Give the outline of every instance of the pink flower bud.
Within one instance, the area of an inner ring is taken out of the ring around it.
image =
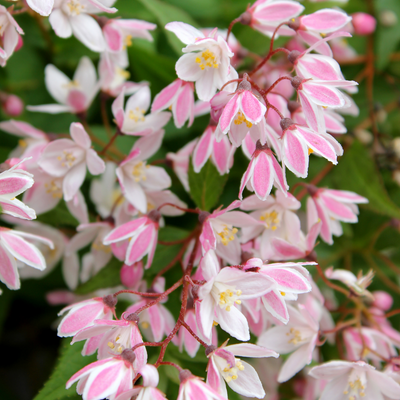
[[[391,295],[384,291],[375,291],[372,293],[374,298],[373,306],[385,311],[389,310],[392,306],[393,302],[393,299]]]
[[[130,288],[136,287],[141,280],[143,276],[143,265],[141,261],[129,266],[125,264],[124,264],[120,272],[120,276],[122,284],[127,287]]]
[[[15,52],[22,48],[22,47],[24,43],[22,38],[19,34],[18,36],[18,41],[16,46],[14,50]]]
[[[4,112],[10,116],[14,117],[18,116],[22,113],[24,108],[24,104],[20,98],[18,96],[14,95],[8,95],[6,99],[2,104]]]
[[[376,19],[372,16],[368,14],[360,12],[352,14],[352,23],[356,34],[361,36],[366,35],[372,34],[375,30],[376,26]]]

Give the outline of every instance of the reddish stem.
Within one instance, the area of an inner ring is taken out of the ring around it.
[[[192,213],[199,214],[200,211],[199,210],[195,210],[186,208],[183,208],[172,203],[165,203],[161,205],[156,209],[159,211],[160,211],[160,209],[166,206],[170,206],[178,209],[182,211]]]
[[[158,297],[162,295],[162,293],[153,293],[141,292],[133,290],[127,289],[123,289],[125,290],[121,290],[113,294],[114,298],[115,297],[121,294],[126,293],[138,295],[144,297]]]
[[[233,27],[237,22],[240,22],[240,18],[237,18],[233,20],[230,24],[228,28],[226,39],[226,42],[228,42],[229,37]]]
[[[251,76],[253,75],[265,65],[270,59],[273,56],[279,52],[284,52],[287,54],[289,54],[291,52],[287,49],[283,48],[279,48],[273,51],[270,51],[272,50],[270,47],[270,50],[268,54],[267,55],[261,62],[253,71],[249,72],[249,76]],[[273,42],[271,42],[271,47],[273,44]],[[281,23],[280,27],[282,25]]]
[[[175,367],[180,373],[183,369],[180,366],[172,362],[164,361],[163,361],[158,364],[160,365],[166,365]]]
[[[181,321],[181,325],[197,340],[203,347],[208,347],[208,345],[201,339],[197,336],[195,332],[191,329],[189,325],[187,325],[185,321]]]
[[[291,80],[292,78],[288,76],[284,76],[279,78],[264,92],[264,96],[265,96],[280,82],[284,80]]]
[[[220,91],[221,91],[229,84],[235,82],[240,82],[244,79],[240,78],[237,78],[239,79],[234,79],[227,82],[221,87]]]
[[[101,156],[105,155],[105,154],[107,151],[112,145],[118,136],[119,135],[119,131],[117,130],[106,145],[98,154]]]
[[[350,292],[343,288],[330,282],[328,278],[326,277],[319,264],[317,262],[316,267],[318,272],[321,277],[327,286],[328,286],[334,290],[338,291],[342,293],[347,297],[349,297],[350,293]]]

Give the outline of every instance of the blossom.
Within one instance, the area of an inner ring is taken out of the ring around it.
[[[83,400],[99,400],[112,395],[117,396],[125,391],[132,389],[132,381],[137,374],[137,370],[134,365],[136,358],[136,354],[130,349],[125,349],[120,355],[93,362],[76,373],[67,381],[66,386],[67,389],[71,387],[74,382],[79,381],[77,388],[77,392],[82,395]]]
[[[341,236],[342,232],[340,221],[350,223],[356,223],[358,220],[357,215],[359,211],[356,204],[363,204],[368,203],[368,199],[353,192],[327,189],[323,188],[318,188],[310,186],[308,191],[311,195],[307,201],[307,209],[308,227],[321,220],[321,236],[324,241],[330,244],[333,243],[332,235]]]
[[[22,167],[25,160],[22,160],[4,172],[0,173],[0,205],[3,213],[19,218],[30,220],[36,218],[35,210],[29,207],[15,197],[27,190],[34,184],[33,175],[18,167]]]
[[[175,34],[183,43],[187,45],[182,51],[187,54],[183,55],[176,63],[176,71],[179,78],[185,81],[195,82],[197,94],[200,100],[209,101],[215,93],[217,89],[219,89],[228,81],[235,78],[237,73],[230,65],[230,59],[233,55],[226,41],[219,35],[217,35],[217,29],[212,30],[207,37],[200,31],[188,24],[181,22],[172,22],[167,24],[165,28]],[[228,76],[232,73],[232,77]]]
[[[2,227],[0,229],[0,279],[9,289],[16,290],[20,288],[20,283],[17,265],[17,260],[27,265],[42,271],[46,268],[46,263],[42,254],[37,247],[28,242],[31,241],[37,241],[45,244],[49,247],[53,249],[53,242],[43,237]]]
[[[183,327],[181,327],[178,334],[178,339],[179,351],[182,352],[184,347],[189,356],[193,358],[197,353],[201,344]],[[185,323],[195,332],[197,331],[197,326],[196,319],[195,310],[191,308],[186,311],[184,319]]]
[[[69,38],[72,34],[80,41],[91,50],[97,52],[103,52],[106,48],[105,41],[100,27],[94,18],[89,15],[101,12],[105,12],[112,13],[117,11],[117,9],[108,7],[104,4],[114,3],[114,1],[96,0],[55,0],[53,10],[50,15],[49,21],[57,36],[64,38]]]
[[[207,370],[207,383],[225,397],[228,398],[226,387],[224,380],[232,390],[244,396],[249,397],[264,398],[265,394],[263,387],[256,371],[251,365],[234,356],[259,358],[270,357],[278,358],[279,354],[263,347],[245,343],[227,346],[224,344],[219,348],[214,349],[210,346],[207,350],[213,350],[207,354],[209,360]]]
[[[34,106],[26,106],[29,111],[50,113],[54,114],[66,112],[75,113],[81,113],[87,110],[95,97],[100,87],[96,75],[96,70],[91,60],[87,57],[82,57],[74,74],[73,80],[70,80],[64,73],[59,70],[52,64],[48,64],[45,69],[45,81],[46,87],[50,94],[59,104],[50,104]]]
[[[292,306],[288,305],[289,321],[286,326],[276,326],[268,330],[259,337],[257,344],[266,347],[270,348],[280,353],[292,353],[287,359],[281,369],[278,378],[278,382],[284,382],[288,380],[304,367],[312,361],[312,357],[313,351],[318,339],[319,333],[319,323],[314,319],[303,305],[299,304],[297,309]]]
[[[353,362],[334,360],[312,368],[309,373],[312,377],[329,381],[325,387],[321,395],[320,400],[332,400],[332,393],[336,393],[337,400],[346,400],[350,398],[358,399],[373,400],[380,398],[399,399],[400,385],[393,380],[390,376],[380,371],[376,371],[374,367],[362,361]]]
[[[125,264],[130,265],[140,260],[146,255],[148,255],[147,262],[145,268],[149,268],[152,262],[157,243],[159,225],[158,222],[161,215],[158,211],[153,210],[146,216],[139,218],[133,220],[117,227],[104,237],[103,242],[104,245],[108,245],[112,244],[111,248],[116,252],[115,248],[117,243],[129,240],[129,245],[126,241],[127,246],[123,246],[122,254],[125,259]],[[117,254],[120,253],[117,249]]]
[[[357,13],[352,14],[352,23],[355,33],[360,36],[372,34],[375,30],[376,26],[376,20],[372,15],[361,12],[357,12]]]
[[[274,156],[268,145],[262,145],[260,141],[257,141],[255,150],[248,167],[241,180],[239,195],[239,199],[243,199],[243,191],[245,187],[254,192],[260,200],[266,200],[272,189],[273,185],[286,194],[288,187],[284,172]]]
[[[245,317],[235,305],[240,305],[242,299],[248,299],[260,297],[270,291],[272,287],[271,281],[266,277],[260,274],[253,272],[247,272],[238,268],[230,267],[226,267],[219,271],[219,265],[214,252],[210,249],[204,256],[201,262],[201,268],[204,278],[207,282],[199,288],[198,295],[198,301],[195,302],[197,324],[201,333],[209,343],[211,340],[211,333],[214,320],[220,324],[221,328],[239,340],[246,341],[250,339],[248,323]]]
[[[191,374],[190,370],[182,370],[179,375],[180,381],[179,393],[177,400],[197,400],[200,398],[206,400],[227,400],[199,378]]]
[[[138,210],[145,214],[147,210],[147,203],[145,191],[157,191],[165,189],[171,185],[171,180],[168,174],[163,168],[150,165],[147,165],[145,160],[155,153],[161,145],[164,131],[158,131],[151,135],[141,138],[135,144],[131,152],[126,159],[122,161],[116,171],[117,176],[123,192],[127,200]]]
[[[17,46],[20,36],[18,35],[25,34],[13,17],[3,5],[0,5],[0,17],[1,21],[0,30],[1,45],[0,48],[0,64],[3,68],[5,66],[8,59],[13,53]]]
[[[150,106],[150,90],[148,86],[144,86],[129,98],[124,109],[124,97],[125,95],[124,88],[112,104],[112,111],[117,125],[121,132],[125,134],[137,136],[145,136],[159,131],[166,125],[170,118],[171,114],[168,112],[158,112],[145,115],[146,112]]]
[[[70,133],[73,140],[67,139],[58,139],[48,144],[43,151],[38,163],[43,170],[50,175],[58,178],[63,177],[62,188],[65,201],[71,200],[77,193],[85,178],[86,174],[86,166],[91,174],[98,175],[105,171],[105,163],[91,147],[91,140],[81,123],[72,123],[70,129]]]

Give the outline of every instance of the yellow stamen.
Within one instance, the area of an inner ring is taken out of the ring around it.
[[[251,128],[253,124],[246,119],[244,114],[243,113],[239,111],[235,120],[234,119],[234,124],[237,125],[239,125],[243,123],[246,123],[246,126],[249,128]]]
[[[207,49],[207,50],[201,53],[201,57],[196,57],[195,62],[200,65],[198,66],[203,70],[207,67],[217,68],[219,67],[219,63],[218,63],[214,53],[211,51]]]

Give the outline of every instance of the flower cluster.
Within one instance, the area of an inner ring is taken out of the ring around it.
[[[17,48],[23,32],[12,15],[32,10],[47,17],[56,35],[64,39],[73,36],[94,53],[99,53],[98,73],[90,57],[82,56],[72,80],[51,63],[44,70],[45,87],[57,103],[27,106],[32,112],[73,114],[79,122],[70,123],[69,134],[49,134],[17,119],[0,122],[0,129],[19,138],[18,146],[0,167],[0,204],[5,223],[17,229],[0,228],[0,279],[10,289],[20,289],[20,278],[42,277],[60,262],[68,291],[55,291],[47,296],[53,304],[69,304],[59,312],[58,336],[72,338],[71,344],[84,341],[82,356],[97,354],[97,360],[80,369],[66,383],[67,389],[73,385],[84,400],[165,399],[159,384],[159,367],[174,368],[179,371],[179,400],[228,399],[228,388],[247,398],[278,399],[279,383],[306,400],[400,399],[399,331],[390,324],[392,296],[384,291],[368,291],[375,272],[354,274],[349,270],[320,264],[318,242],[332,245],[348,223],[358,223],[359,206],[370,200],[351,191],[317,186],[344,153],[345,115],[356,115],[359,109],[352,99],[359,83],[345,79],[338,61],[344,57],[343,38],[372,33],[376,22],[371,16],[359,13],[352,18],[340,9],[322,9],[305,15],[305,7],[296,0],[258,0],[229,25],[229,30],[199,29],[180,21],[167,22],[164,29],[182,42],[182,55],[175,64],[176,78],[153,97],[148,82],[130,82],[128,49],[136,37],[150,41],[156,25],[140,20],[96,15],[117,13],[113,0],[27,0],[19,10],[0,6],[2,18],[0,60],[2,67]],[[248,52],[230,32],[237,22],[264,34],[271,48],[262,58]],[[181,149],[167,154],[162,147],[170,126],[179,129],[208,114],[202,134],[189,138]],[[97,287],[82,297],[72,291],[94,281],[102,270],[114,270],[118,265],[119,287]],[[186,351],[193,359],[203,347],[207,373],[200,377],[178,364],[179,357],[169,360],[170,354]],[[73,231],[30,220],[61,208],[78,223]],[[216,208],[207,202],[221,191],[227,174],[235,180],[235,199]],[[99,92],[106,138],[98,136],[88,122],[92,104]],[[305,182],[314,156],[328,160],[322,176]],[[173,217],[181,216],[192,229],[173,237]],[[283,47],[275,47],[278,35],[289,38]],[[157,358],[148,356],[150,346],[160,348]],[[243,60],[250,54],[256,61],[251,69]],[[180,299],[178,311],[169,306],[174,296]],[[179,196],[170,190],[174,182],[181,186]],[[347,297],[339,306],[334,293]],[[325,292],[317,286],[317,278],[324,280]],[[114,129],[108,119],[108,110],[113,115]],[[329,351],[336,340],[338,352]],[[248,363],[242,357],[260,359]],[[228,174],[234,167],[240,175]],[[234,154],[240,146],[244,155]]]

